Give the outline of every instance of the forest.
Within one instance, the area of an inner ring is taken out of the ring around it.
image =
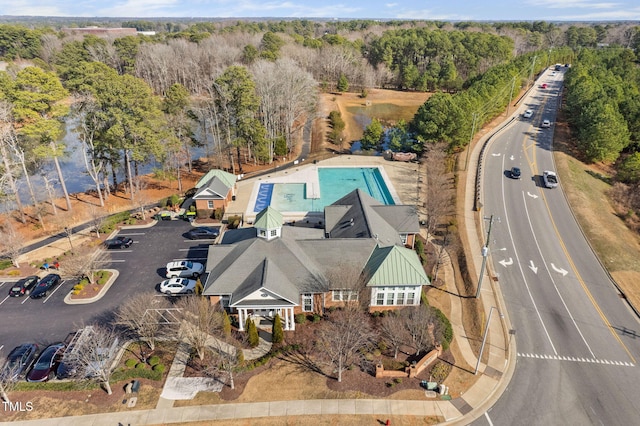
[[[375,119],[365,131],[362,147],[375,150],[386,133],[393,149],[422,153],[426,144],[445,143],[452,154],[466,147],[476,130],[502,112],[517,93],[533,81],[536,75],[554,63],[572,63],[566,82],[566,108],[579,149],[589,161],[610,163],[616,173],[613,179],[623,185],[638,185],[640,178],[638,67],[636,53],[640,47],[640,27],[629,24],[558,24],[543,22],[473,22],[338,20],[241,21],[237,20],[77,21],[55,20],[0,23],[0,124],[0,193],[3,199],[15,202],[22,213],[26,204],[38,205],[29,177],[44,162],[55,162],[59,183],[71,209],[58,160],[65,155],[62,124],[71,122],[82,144],[85,163],[101,202],[117,184],[117,171],[124,172],[128,194],[134,199],[139,183],[139,166],[155,160],[163,166],[155,172],[179,183],[182,168],[191,169],[192,149],[200,146],[215,165],[241,174],[243,163],[271,163],[276,156],[287,156],[301,141],[306,123],[315,118],[319,93],[357,92],[364,98],[370,88],[433,92],[411,121],[386,129]],[[78,35],[65,29],[92,26],[133,28],[150,33],[120,37]],[[31,200],[20,200],[16,181],[25,177]],[[44,207],[37,217],[43,223]],[[633,209],[640,209],[635,199]]]

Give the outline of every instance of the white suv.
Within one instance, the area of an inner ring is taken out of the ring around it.
[[[203,274],[204,270],[204,264],[188,261],[177,261],[175,262],[169,262],[166,266],[166,277],[169,278],[179,277],[180,278],[197,278]]]

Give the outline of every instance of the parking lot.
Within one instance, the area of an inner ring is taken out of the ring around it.
[[[7,296],[13,282],[8,280],[0,281],[0,349],[5,356],[14,347],[25,342],[34,342],[43,347],[51,343],[64,340],[69,333],[86,325],[97,323],[111,324],[113,320],[113,312],[130,297],[141,292],[153,292],[155,297],[168,297],[157,292],[156,288],[159,282],[165,279],[165,266],[169,261],[189,260],[206,264],[207,248],[214,240],[189,240],[183,235],[193,227],[188,221],[160,221],[154,227],[122,230],[117,234],[134,239],[131,248],[109,250],[112,262],[107,267],[118,270],[120,274],[108,291],[100,300],[89,304],[69,305],[64,302],[65,297],[77,282],[76,280],[64,280],[47,298],[33,299],[26,297],[15,298]],[[61,273],[64,279],[64,264]]]

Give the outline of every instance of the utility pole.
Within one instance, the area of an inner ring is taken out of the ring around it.
[[[486,323],[484,332],[480,351],[477,362],[475,367],[474,374],[475,375],[477,374],[481,360],[485,345],[490,323],[491,318],[493,310],[498,308],[494,306],[492,306]],[[501,312],[499,317],[503,318],[503,314]]]
[[[475,298],[479,298],[483,279],[484,273],[486,267],[486,263],[489,252],[488,245],[489,247],[491,229],[494,217],[492,213],[489,219],[489,224],[486,241],[484,245],[481,250],[481,254],[483,259],[480,273],[479,280],[477,286],[477,290]]]

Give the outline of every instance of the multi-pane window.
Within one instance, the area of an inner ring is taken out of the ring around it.
[[[271,237],[275,237],[277,234],[277,230],[274,229],[270,231],[270,235]]]
[[[354,290],[345,289],[341,289],[339,290],[333,290],[332,293],[332,301],[357,301],[358,299],[358,292]]]
[[[302,307],[304,312],[312,312],[313,310],[313,295],[309,293],[305,293],[307,294],[302,294]]]
[[[220,303],[223,308],[225,308],[229,307],[231,295],[222,295],[221,298]]]
[[[207,201],[208,205],[208,209],[213,209],[214,207],[214,202],[211,200],[209,200]]]
[[[414,305],[419,304],[419,299],[417,297],[420,287],[378,287],[373,290],[375,295],[374,299],[374,306],[391,306]]]

